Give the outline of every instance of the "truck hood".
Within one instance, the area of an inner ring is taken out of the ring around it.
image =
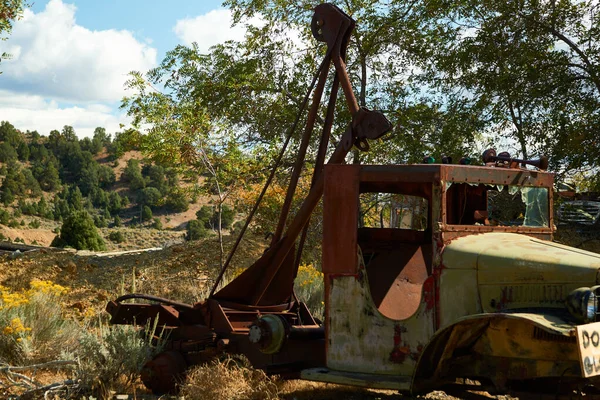
[[[508,233],[487,233],[464,237],[454,240],[444,248],[442,256],[443,267],[451,269],[476,269],[482,310],[486,312],[491,312],[522,308],[540,307],[563,308],[566,296],[573,290],[580,287],[589,287],[598,283],[600,267],[600,255],[579,249],[518,234]]]

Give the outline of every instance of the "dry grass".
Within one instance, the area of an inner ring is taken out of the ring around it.
[[[263,371],[240,365],[237,360],[227,359],[198,367],[190,371],[186,380],[182,385],[180,395],[187,400],[329,400],[392,400],[399,399],[410,400],[415,398],[408,396],[404,396],[393,390],[386,390],[366,389],[333,384],[296,380],[280,381],[275,378],[265,375]],[[443,392],[438,392],[439,395],[427,398],[444,399],[449,399]]]
[[[393,400],[397,399],[410,400],[415,398],[409,396],[404,396],[393,390],[386,390],[368,389],[332,384],[298,380],[291,380],[283,383],[280,390],[279,399],[284,400]]]
[[[264,372],[245,365],[246,363],[234,358],[227,358],[221,361],[217,360],[205,365],[197,367],[190,371],[186,380],[181,388],[180,395],[187,400],[278,400],[281,383],[272,377],[268,377]]]

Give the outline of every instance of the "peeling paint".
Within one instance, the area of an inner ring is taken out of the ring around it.
[[[369,292],[368,276],[365,272],[363,282],[348,276],[339,276],[334,279],[335,284],[331,285],[327,306],[330,310],[343,309],[343,312],[330,312],[328,322],[329,345],[327,349],[327,367],[334,370],[361,373],[406,376],[412,376],[422,347],[423,339],[430,337],[434,334],[433,309],[423,300],[416,313],[410,318],[400,321],[387,318],[377,310]],[[348,308],[348,299],[352,299],[352,306]],[[364,264],[358,267],[364,270]]]
[[[435,280],[435,276],[431,276],[423,283],[423,298],[425,302],[427,311],[431,310],[435,307],[436,301]]]
[[[393,345],[393,349],[390,355],[390,361],[396,363],[403,363],[407,355],[410,354],[410,349],[408,346],[404,346],[402,340],[402,333],[406,332],[406,328],[397,324],[394,328]]]

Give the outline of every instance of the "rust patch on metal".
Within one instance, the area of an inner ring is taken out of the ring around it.
[[[436,290],[435,280],[435,276],[429,276],[423,284],[423,296],[426,306],[427,311],[431,310],[435,307],[436,301],[436,297],[440,295]]]
[[[402,343],[402,333],[406,332],[406,328],[399,325],[394,325],[394,331],[393,340],[394,346],[389,358],[391,362],[402,364],[410,353],[410,347]]]

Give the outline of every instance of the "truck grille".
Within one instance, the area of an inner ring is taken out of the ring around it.
[[[576,343],[576,336],[565,336],[551,333],[544,330],[534,325],[533,337],[538,340],[565,343]]]
[[[560,223],[575,223],[585,225],[592,225],[596,223],[600,216],[600,201],[581,201],[572,201],[561,204],[558,211],[558,218]]]

